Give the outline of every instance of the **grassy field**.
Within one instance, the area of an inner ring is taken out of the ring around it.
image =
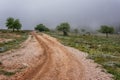
[[[23,31],[19,32],[13,32],[5,30],[0,30],[0,53],[2,53],[11,49],[14,49],[19,48],[20,45],[19,44],[27,39],[28,35],[26,34],[28,33]]]
[[[92,59],[96,62],[102,65],[107,71],[108,72],[114,75],[114,79],[116,80],[120,80],[120,35],[115,36],[111,36],[108,38],[107,38],[103,36],[91,35],[92,36],[84,35],[85,36],[81,35],[75,36],[76,35],[65,36],[59,35],[61,34],[51,33],[47,33],[54,37],[58,38],[61,42],[62,43],[65,45],[73,47],[78,49],[84,52],[87,52],[89,54],[88,58]]]

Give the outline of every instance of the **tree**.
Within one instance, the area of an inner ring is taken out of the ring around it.
[[[108,38],[108,34],[112,34],[114,32],[114,28],[106,25],[102,25],[99,31],[99,32],[104,33],[105,33],[107,38]]]
[[[85,29],[81,29],[81,31],[83,34],[86,30]]]
[[[7,20],[6,25],[8,29],[13,29],[13,33],[16,28],[18,32],[19,29],[21,29],[22,25],[19,20],[20,19],[16,19],[16,21],[14,18],[10,17],[6,20],[6,22]]]
[[[14,18],[10,17],[8,18],[7,18],[6,22],[7,20],[6,25],[8,29],[9,29],[13,28]]]
[[[49,30],[45,25],[41,24],[40,24],[36,26],[35,29],[36,30],[41,31],[39,32],[45,31],[49,31]]]
[[[19,20],[20,19],[16,19],[13,24],[13,26],[16,30],[17,29],[18,32],[20,28],[21,30],[22,25]]]
[[[64,36],[67,36],[69,31],[70,31],[70,27],[69,23],[61,23],[60,25],[55,28],[59,31],[62,31]]]
[[[76,28],[77,29],[74,29],[75,34],[77,35],[79,32],[80,31]]]

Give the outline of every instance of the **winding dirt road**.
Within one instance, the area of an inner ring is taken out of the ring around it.
[[[44,63],[41,65],[37,67],[40,67],[36,70],[34,71],[38,71],[32,74],[33,77],[32,78],[28,77],[32,80],[79,80],[77,79],[83,80],[84,76],[84,69],[82,65],[74,56],[70,55],[70,53],[67,49],[63,48],[65,47],[63,46],[53,39],[51,39],[46,35],[44,34],[43,36],[41,33],[42,37],[41,36],[37,36],[36,33],[33,33],[33,37],[34,35],[35,37],[44,50],[45,60],[44,58]]]
[[[5,66],[9,66],[13,67],[13,65],[15,65],[17,66],[13,68],[16,69],[22,69],[21,66],[24,67],[26,68],[17,73],[13,76],[9,77],[9,78],[2,75],[0,79],[1,80],[112,80],[112,75],[111,75],[101,71],[103,70],[101,68],[97,68],[98,64],[96,64],[90,60],[86,59],[87,54],[74,49],[69,47],[67,47],[59,43],[56,39],[45,34],[42,34],[38,35],[37,33],[33,32],[32,31],[32,36],[29,42],[27,43],[26,43],[25,47],[19,50],[17,51],[19,52],[13,52],[12,54],[4,55],[0,60],[3,61],[4,65],[5,68]],[[10,57],[10,55],[14,56],[11,61],[11,63],[7,57],[11,58]],[[27,49],[25,48],[29,49],[29,52],[25,50]],[[14,55],[18,55],[18,56],[17,56]],[[21,54],[21,59],[20,56]],[[5,64],[7,63],[8,65]],[[19,66],[18,64],[19,62]],[[31,41],[32,40],[34,41]],[[10,62],[7,62],[8,61]]]

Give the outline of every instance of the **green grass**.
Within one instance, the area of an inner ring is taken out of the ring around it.
[[[116,80],[120,80],[120,36],[115,36],[117,37],[113,36],[112,38],[112,36],[109,38],[107,38],[103,36],[98,36],[94,35],[88,36],[89,35],[82,36],[84,35],[74,36],[76,35],[65,36],[59,35],[55,33],[47,33],[54,37],[58,38],[62,44],[67,45],[65,46],[70,46],[78,49],[84,52],[87,52],[89,54],[88,58],[92,59],[96,62],[100,64],[110,73],[114,75],[114,79]]]

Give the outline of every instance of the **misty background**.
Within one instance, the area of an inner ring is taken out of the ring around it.
[[[95,30],[99,28],[102,25],[108,25],[113,26],[119,30],[120,24],[120,0],[0,0],[0,29],[5,29],[5,23],[7,18],[10,17],[21,19],[20,20],[23,26],[22,29],[34,29],[34,28],[36,25],[41,23],[46,25],[47,27],[52,29],[56,27],[58,25],[63,22],[67,22],[70,23],[71,27],[74,28],[86,28],[91,30]]]

